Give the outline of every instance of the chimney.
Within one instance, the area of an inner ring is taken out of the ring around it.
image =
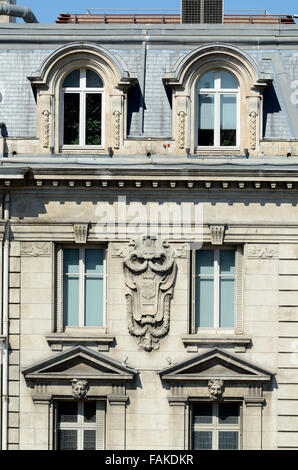
[[[223,15],[224,5],[224,0],[181,0],[181,23],[196,24],[200,23],[203,24],[214,24],[223,23],[224,13]]]
[[[0,15],[0,23],[16,23],[16,18],[11,16]],[[0,4],[5,4],[16,5],[16,0],[0,0]]]

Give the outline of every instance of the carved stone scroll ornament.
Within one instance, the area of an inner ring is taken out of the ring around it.
[[[146,351],[150,351],[159,349],[159,339],[163,337],[168,333],[170,324],[170,306],[176,274],[177,266],[173,255],[167,242],[149,238],[142,240],[137,240],[133,249],[123,262],[125,281],[127,288],[126,296],[127,302],[128,328],[130,334],[138,338],[138,344],[140,348]]]
[[[36,257],[42,256],[47,257],[51,256],[51,243],[47,242],[22,242],[21,245],[21,256]]]
[[[119,110],[115,110],[113,113],[112,122],[113,120],[113,136],[112,134],[113,142],[113,146],[115,149],[119,149],[120,147],[120,119],[121,113]]]
[[[211,400],[216,400],[221,398],[223,394],[224,390],[224,381],[220,379],[210,379],[208,382],[208,392]]]
[[[89,387],[87,380],[83,380],[75,378],[71,380],[72,388],[72,393],[73,397],[75,400],[79,400],[85,398],[87,394]]]
[[[247,250],[247,258],[256,259],[274,259],[278,258],[279,254],[279,252],[278,247],[274,246],[270,246],[268,247],[253,245],[254,246],[249,246]]]
[[[250,134],[250,148],[253,150],[257,149],[256,148],[257,134],[256,130],[257,120],[257,113],[254,111],[253,110],[250,114],[249,130]]]
[[[183,149],[185,146],[185,128],[186,114],[184,111],[180,111],[178,114],[178,145],[180,149]]]
[[[50,125],[50,121],[49,123],[50,118],[50,114],[51,114],[49,110],[45,109],[42,113],[43,118],[42,133],[43,147],[48,149],[49,145]]]

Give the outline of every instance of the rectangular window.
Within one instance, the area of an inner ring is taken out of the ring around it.
[[[194,403],[192,406],[192,416],[191,423],[192,427],[191,448],[195,450],[235,450],[240,449],[240,403],[203,403]]]
[[[59,262],[62,266],[62,293],[63,327],[100,327],[104,325],[105,297],[105,251],[101,248],[63,248],[60,252],[60,256],[64,260]]]
[[[234,328],[235,324],[235,249],[203,249],[193,252],[193,281],[192,286],[194,325],[195,332],[199,328],[224,328],[229,329]]]
[[[102,401],[56,401],[56,450],[103,450],[105,446],[105,403]]]

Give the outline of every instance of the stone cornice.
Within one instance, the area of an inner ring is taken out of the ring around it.
[[[217,193],[222,192],[254,193],[255,196],[260,192],[264,193],[285,192],[292,195],[298,188],[298,166],[260,167],[251,165],[247,166],[217,165],[208,167],[199,165],[180,165],[176,167],[164,165],[112,166],[108,168],[103,168],[99,165],[94,167],[80,167],[65,166],[52,168],[25,169],[14,171],[10,168],[2,168],[0,172],[0,188],[7,188],[21,185],[42,190],[58,190],[65,189],[74,191],[83,189],[124,190],[142,191],[147,190],[154,191],[155,189],[176,192],[212,191]]]
[[[229,223],[227,226],[224,243],[230,245],[241,243],[298,243],[298,224],[286,221],[279,224],[265,223]],[[53,221],[46,219],[42,221],[35,219],[27,219],[26,221],[22,220],[11,220],[10,225],[11,231],[14,241],[21,241],[40,242],[44,241],[53,242],[73,242],[74,238],[73,231],[73,220]],[[109,242],[113,241],[122,242],[129,242],[131,238],[118,238],[117,233],[113,236],[105,232],[99,233],[97,224],[91,223],[90,226],[88,240],[90,242]],[[211,243],[211,238],[208,220],[206,220],[203,227],[202,236],[205,243]],[[187,243],[190,241],[182,235],[180,238],[168,236],[169,243]],[[174,225],[170,223],[170,232],[175,229]]]

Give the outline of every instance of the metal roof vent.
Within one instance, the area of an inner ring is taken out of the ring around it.
[[[223,23],[223,18],[224,0],[181,0],[181,23],[189,23],[193,24],[202,23],[208,24],[213,23]]]

